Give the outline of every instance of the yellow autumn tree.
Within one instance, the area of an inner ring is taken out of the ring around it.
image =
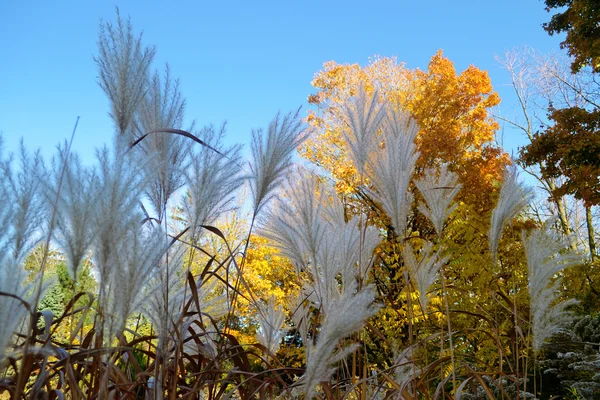
[[[439,50],[431,59],[427,70],[409,69],[394,58],[376,58],[364,67],[354,64],[325,63],[312,82],[317,91],[308,101],[317,107],[310,111],[307,121],[312,131],[300,154],[323,169],[332,180],[351,213],[358,206],[362,211],[373,208],[364,194],[365,177],[359,175],[343,137],[345,108],[352,97],[359,93],[361,87],[369,94],[378,93],[379,99],[408,112],[420,127],[415,141],[420,156],[416,164],[414,179],[419,179],[426,169],[446,164],[449,170],[457,174],[461,189],[455,200],[459,205],[449,221],[443,236],[438,238],[426,217],[414,205],[409,230],[405,238],[395,238],[393,234],[380,247],[376,265],[371,271],[371,278],[375,284],[384,307],[370,325],[374,331],[396,339],[405,346],[440,333],[443,337],[454,330],[454,353],[456,357],[476,354],[481,365],[500,365],[498,354],[508,357],[511,340],[515,341],[513,318],[508,311],[511,304],[522,304],[522,291],[518,300],[506,295],[515,287],[526,287],[525,267],[522,262],[519,232],[527,223],[509,229],[500,249],[501,263],[495,263],[489,252],[488,234],[491,211],[496,203],[505,167],[510,163],[509,157],[494,140],[498,125],[489,111],[500,102],[487,73],[473,65],[458,74],[451,61]],[[450,257],[444,267],[447,289],[443,291],[440,278],[431,288],[431,304],[427,312],[418,307],[418,295],[407,283],[401,242],[409,241],[419,253],[419,244],[423,239],[435,242]],[[374,363],[385,366],[387,356],[379,352],[387,345],[371,334],[366,345]],[[448,342],[439,349],[437,341],[428,341],[425,358],[448,355]],[[387,217],[377,209],[372,217],[383,229],[388,227]],[[505,339],[495,343],[490,338],[498,337],[490,332],[499,332]],[[412,189],[416,203],[422,202],[419,191]],[[450,310],[446,309],[441,297],[445,291]],[[452,319],[452,327],[447,324],[447,319]]]
[[[501,101],[493,89],[487,72],[473,66],[458,74],[452,62],[439,51],[431,59],[427,70],[408,69],[393,58],[376,58],[364,67],[354,64],[338,64],[332,61],[325,63],[323,70],[317,73],[312,84],[318,91],[309,97],[309,102],[318,108],[309,112],[307,120],[313,132],[301,151],[302,155],[331,174],[340,193],[352,193],[357,186],[359,178],[347,152],[342,137],[341,115],[344,104],[363,87],[370,93],[376,88],[382,99],[409,112],[421,128],[416,139],[420,157],[416,166],[417,174],[425,168],[448,163],[451,171],[457,173],[463,189],[459,195],[460,200],[481,208],[489,208],[489,198],[481,194],[490,194],[496,190],[495,184],[501,179],[504,168],[509,161],[508,155],[493,141],[499,124],[489,115],[489,110]]]

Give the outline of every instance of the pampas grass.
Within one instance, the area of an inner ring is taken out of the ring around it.
[[[457,206],[456,204],[452,205],[453,200],[460,190],[461,186],[458,182],[458,176],[454,173],[450,172],[447,165],[443,164],[437,171],[430,169],[426,170],[423,178],[416,181],[415,184],[425,200],[425,204],[419,205],[419,209],[432,223],[438,235],[441,236],[444,225],[447,219]]]
[[[198,239],[202,226],[211,224],[226,212],[232,210],[236,192],[243,182],[239,167],[235,160],[239,159],[239,145],[226,149],[220,144],[224,134],[224,125],[220,130],[216,130],[212,125],[203,129],[200,135],[212,148],[217,148],[219,153],[204,145],[191,155],[191,166],[185,173],[186,184],[189,192],[189,198],[184,198],[182,206],[185,218],[189,225],[193,238]]]
[[[523,240],[529,273],[530,315],[532,325],[533,337],[532,347],[536,352],[541,349],[546,339],[557,333],[561,332],[571,319],[572,314],[568,311],[568,307],[578,302],[573,299],[557,301],[557,294],[561,279],[555,279],[560,272],[569,267],[581,263],[582,257],[567,250],[566,244],[555,236],[549,229],[549,225],[547,222],[543,229],[533,231],[528,234],[523,234]]]
[[[110,101],[111,107],[110,113],[119,134],[124,135],[129,134],[134,115],[144,97],[148,80],[149,69],[155,54],[155,49],[144,47],[141,41],[141,34],[138,38],[133,34],[133,30],[130,20],[122,21],[117,8],[117,23],[115,27],[110,23],[101,23],[98,44],[99,55],[93,58],[98,66],[99,78],[98,82]]]
[[[507,167],[503,178],[503,182],[498,201],[492,213],[492,220],[489,233],[489,240],[492,257],[494,260],[496,257],[498,245],[503,230],[507,223],[528,205],[531,200],[533,195],[531,191],[518,182],[518,173],[516,165],[512,164]]]
[[[380,102],[379,94],[376,90],[371,94],[367,94],[364,86],[360,86],[358,93],[350,99],[347,105],[344,106],[344,112],[345,122],[347,126],[343,131],[343,137],[348,147],[353,163],[360,175],[364,174],[366,165],[377,143],[377,135],[381,124],[385,116],[386,109],[385,104]]]
[[[148,82],[146,93],[135,115],[136,119],[137,135],[141,136],[150,132],[154,132],[139,143],[138,147],[145,156],[152,156],[152,162],[146,172],[149,176],[149,184],[146,190],[146,195],[157,214],[157,220],[162,221],[169,198],[180,188],[185,184],[184,171],[188,168],[190,148],[182,136],[158,131],[166,128],[181,129],[183,122],[185,110],[185,102],[179,89],[179,81],[171,77],[170,69],[167,64],[163,78],[156,72]]]
[[[66,255],[68,270],[72,279],[77,280],[78,273],[82,262],[88,253],[94,240],[96,232],[91,226],[96,215],[96,199],[99,195],[97,178],[94,171],[83,167],[76,154],[67,154],[67,148],[63,147],[59,149],[58,162],[53,171],[53,178],[47,188],[49,193],[47,199],[55,199],[59,187],[61,172],[63,177],[56,209],[57,215],[55,236],[60,247]]]
[[[154,49],[143,46],[128,22],[118,18],[117,25],[102,24],[99,42],[99,83],[108,96],[116,133],[113,147],[98,150],[96,170],[85,168],[67,146],[60,149],[53,169],[45,172],[40,156],[21,150],[16,170],[11,159],[0,158],[0,389],[15,398],[178,398],[320,398],[432,398],[465,395],[477,382],[489,392],[482,375],[526,381],[527,373],[519,374],[524,352],[539,354],[550,335],[563,330],[573,301],[556,299],[564,269],[579,263],[547,226],[522,236],[528,268],[527,291],[520,256],[487,265],[472,265],[489,257],[485,248],[468,255],[469,237],[489,239],[494,262],[504,227],[525,207],[531,195],[517,181],[516,166],[507,169],[489,230],[476,218],[461,214],[449,230],[448,219],[457,206],[453,202],[461,187],[452,167],[434,159],[436,169],[416,170],[418,127],[409,114],[364,89],[339,109],[340,132],[360,176],[360,187],[341,198],[330,183],[331,176],[293,167],[294,149],[307,137],[299,114],[276,115],[265,131],[253,131],[250,162],[240,161],[240,146],[223,146],[224,127],[182,130],[185,102],[170,71],[148,77]],[[49,311],[37,310],[33,287],[44,288],[33,267],[24,261],[47,227],[47,220],[56,221],[53,238],[64,251],[70,277],[77,279],[90,253],[99,293],[74,293],[63,314],[51,318]],[[296,276],[249,278],[243,266],[250,263],[289,262],[296,270]],[[255,220],[261,235],[269,239],[285,258],[249,256],[247,251]],[[251,219],[248,230],[217,228],[230,213],[246,207]],[[253,280],[270,279],[291,300],[257,295],[265,288]],[[471,284],[485,282],[492,293],[480,303]],[[256,315],[237,313],[236,298],[242,295]],[[423,314],[415,316],[413,290],[417,291]],[[240,187],[247,183],[252,196],[245,205]],[[529,308],[514,301],[529,292]],[[441,284],[441,298],[431,296],[435,283]],[[368,202],[370,208],[354,207],[356,198]],[[414,204],[414,188],[421,192],[422,204]],[[520,328],[518,320],[531,328],[533,337]],[[145,212],[148,204],[154,208],[156,219]],[[501,351],[514,342],[512,355]],[[508,275],[515,282],[511,289],[506,283]],[[257,324],[256,337],[247,336]],[[397,343],[411,344],[398,350]],[[377,316],[383,301],[386,309]]]
[[[418,130],[417,126],[407,113],[388,107],[386,119],[382,127],[382,135],[383,149],[369,160],[369,168],[367,176],[373,185],[374,189],[368,191],[372,198],[380,205],[385,213],[390,219],[397,235],[403,235],[406,229],[407,219],[409,214],[413,196],[409,189],[409,185],[414,171],[415,164],[419,156],[414,141]]]
[[[287,172],[292,164],[291,156],[294,150],[303,142],[306,137],[303,126],[298,113],[289,113],[282,117],[279,113],[270,123],[266,133],[262,130],[257,130],[252,132],[250,171],[247,177],[249,181],[253,199],[253,210],[256,215],[269,200],[273,197],[275,192],[283,182]]]
[[[434,253],[433,246],[429,243],[424,243],[423,247],[420,251],[420,257],[418,259],[412,246],[407,242],[404,246],[403,258],[407,267],[411,282],[419,294],[419,300],[423,313],[425,313],[429,299],[429,289],[438,278],[441,267],[448,261],[448,257],[442,257],[439,251]]]

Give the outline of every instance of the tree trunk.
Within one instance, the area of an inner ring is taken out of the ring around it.
[[[571,250],[576,251],[577,247],[576,242],[569,225],[565,207],[564,202],[562,197],[555,199],[553,195],[553,200],[557,208],[558,213],[561,227],[566,237],[569,242],[569,246]],[[554,181],[548,178],[547,182],[551,194],[551,196],[556,187]]]
[[[591,206],[585,206],[586,214],[586,219],[588,234],[588,238],[590,254],[592,263],[596,261],[597,257],[596,250],[594,235],[594,230],[592,218],[592,213]]]

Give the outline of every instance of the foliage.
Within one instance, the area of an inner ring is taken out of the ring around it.
[[[109,97],[116,132],[113,145],[98,151],[96,170],[82,166],[68,144],[60,148],[50,170],[41,167],[41,158],[21,151],[21,170],[13,171],[10,158],[1,160],[0,203],[0,347],[0,393],[16,398],[149,398],[298,398],[303,399],[374,398],[523,398],[550,394],[536,385],[539,357],[557,349],[548,336],[563,329],[572,303],[564,279],[579,261],[546,223],[542,226],[521,214],[530,196],[493,138],[497,123],[487,113],[498,101],[486,73],[472,66],[459,75],[441,52],[433,56],[427,71],[408,70],[391,59],[378,59],[366,68],[330,63],[314,79],[319,92],[310,99],[319,109],[308,116],[313,133],[303,154],[322,168],[319,172],[293,167],[294,150],[307,138],[298,113],[277,115],[264,131],[253,132],[250,162],[241,161],[239,146],[223,146],[224,127],[182,130],[184,101],[168,71],[163,81],[148,73],[155,49],[143,47],[128,22],[118,21],[116,27],[102,24],[97,61],[101,85]],[[569,380],[574,372],[578,381],[569,386],[582,395],[595,383],[596,343],[576,363],[557,367]],[[585,317],[574,329],[584,341],[597,341],[597,320]],[[243,200],[242,187],[249,187],[249,210]]]
[[[591,66],[595,72],[600,72],[600,28],[597,23],[600,18],[600,7],[597,0],[545,0],[546,10],[549,12],[556,8],[561,10],[552,16],[551,20],[543,25],[545,30],[551,35],[562,33],[567,33],[565,40],[561,43],[561,47],[567,49],[570,55],[574,57],[571,67],[573,72],[576,72],[586,65]]]
[[[542,132],[536,133],[531,143],[521,149],[521,159],[525,165],[541,164],[541,172],[544,177],[553,178],[566,177],[564,183],[555,188],[553,195],[559,197],[566,195],[573,195],[589,206],[600,204],[600,183],[597,179],[600,175],[600,166],[597,155],[600,150],[600,110],[589,111],[579,107],[572,107],[555,110],[551,110],[550,118],[555,124]]]
[[[493,91],[488,73],[472,66],[458,75],[452,62],[439,51],[432,57],[427,70],[409,70],[392,58],[377,58],[362,69],[358,64],[342,65],[332,61],[324,64],[324,69],[316,74],[312,84],[319,91],[309,97],[309,102],[317,106],[317,111],[311,111],[307,119],[312,129],[311,136],[302,149],[301,154],[327,171],[334,179],[339,192],[352,193],[359,183],[356,167],[349,158],[347,149],[342,138],[345,127],[340,124],[343,108],[351,96],[357,94],[360,86],[369,92],[377,90],[379,99],[387,101],[397,108],[403,109],[410,113],[419,127],[416,143],[420,156],[415,167],[420,174],[426,168],[438,167],[445,162],[451,171],[457,173],[462,187],[458,198],[472,204],[483,205],[490,202],[480,194],[494,192],[494,182],[501,180],[503,169],[508,161],[507,155],[493,143],[497,122],[489,116],[489,109],[499,103],[499,96]]]

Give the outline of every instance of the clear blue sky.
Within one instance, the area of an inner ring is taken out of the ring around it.
[[[516,101],[507,85],[509,78],[494,59],[494,55],[522,45],[529,45],[544,51],[558,50],[560,38],[547,36],[540,25],[549,19],[541,0],[385,1],[129,1],[23,1],[0,2],[0,128],[8,150],[15,150],[21,136],[29,148],[40,147],[45,155],[52,154],[56,144],[70,135],[76,116],[81,118],[74,146],[85,159],[91,160],[95,148],[111,141],[113,126],[107,114],[108,102],[96,82],[97,72],[92,58],[95,53],[98,27],[101,19],[114,21],[116,4],[124,16],[131,16],[135,30],[144,32],[144,43],[157,45],[156,67],[169,61],[173,75],[180,78],[182,91],[187,100],[187,117],[200,124],[228,122],[230,141],[249,143],[251,129],[264,126],[278,110],[285,111],[307,106],[306,98],[313,91],[309,82],[325,61],[366,64],[372,55],[396,56],[410,68],[425,68],[431,56],[440,48],[461,71],[471,64],[489,71],[494,86],[502,98],[502,114],[510,114]],[[504,133],[505,142],[514,148],[519,133],[507,127]]]

